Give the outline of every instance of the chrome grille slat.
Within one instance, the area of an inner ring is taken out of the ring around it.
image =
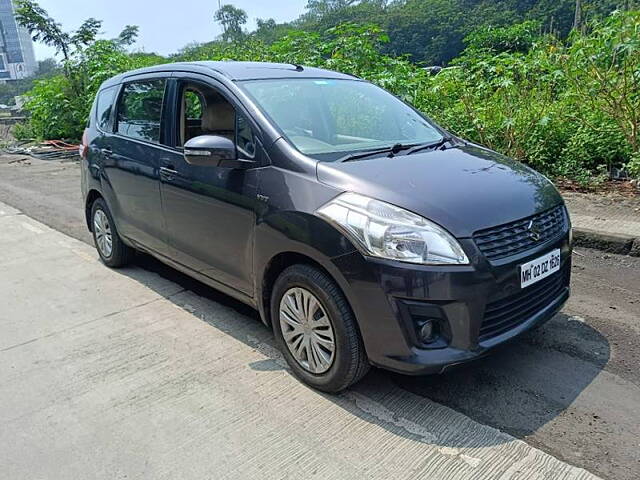
[[[473,236],[475,243],[488,260],[496,260],[528,250],[538,245],[557,238],[564,232],[566,223],[564,211],[564,207],[560,205],[542,213],[506,224],[476,232]],[[536,224],[540,238],[534,241],[527,227],[532,220]]]

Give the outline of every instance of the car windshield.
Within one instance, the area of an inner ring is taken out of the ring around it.
[[[290,142],[302,153],[327,161],[335,160],[348,153],[388,147],[398,144],[407,145],[437,142],[443,138],[439,130],[413,109],[386,91],[370,83],[357,80],[313,79],[300,79],[256,80],[241,82],[245,90],[272,121],[279,127]]]

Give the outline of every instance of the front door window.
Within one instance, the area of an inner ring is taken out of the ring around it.
[[[181,92],[178,146],[182,146],[189,140],[200,135],[213,135],[225,137],[236,143],[239,155],[245,158],[254,159],[256,151],[254,134],[249,122],[243,114],[239,113],[227,99],[214,88],[196,82],[183,84]]]

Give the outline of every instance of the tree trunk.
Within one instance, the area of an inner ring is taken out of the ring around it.
[[[581,29],[582,19],[582,1],[580,0],[576,0],[575,11],[574,22],[574,26],[572,27],[576,30],[580,30]]]

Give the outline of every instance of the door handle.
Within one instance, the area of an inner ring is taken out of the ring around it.
[[[105,157],[109,157],[111,156],[113,152],[110,146],[106,148],[101,148],[100,151]]]
[[[167,166],[169,167],[161,167],[160,170],[160,175],[162,179],[169,181],[173,180],[176,176],[179,176],[179,172],[172,168],[172,166]]]

